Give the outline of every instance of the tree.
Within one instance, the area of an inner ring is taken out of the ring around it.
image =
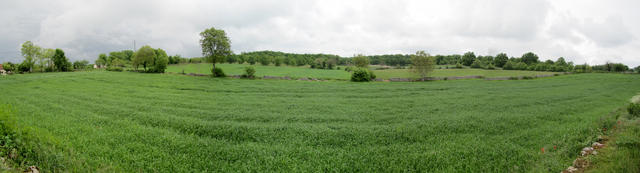
[[[55,53],[53,57],[53,60],[55,68],[58,71],[64,72],[66,71],[70,71],[72,67],[71,67],[72,65],[71,64],[66,57],[63,50],[59,49],[55,49]]]
[[[230,42],[224,30],[218,30],[213,27],[200,33],[201,38],[200,40],[200,44],[202,48],[202,53],[205,58],[213,64],[213,69],[215,69],[215,65],[216,63],[224,61],[224,58],[232,54],[230,47]]]
[[[555,63],[555,65],[562,66],[566,66],[567,64],[567,63],[563,57],[559,57]]]
[[[35,45],[30,41],[26,41],[26,42],[22,44],[21,53],[21,54],[25,59],[23,63],[24,66],[30,70],[27,71],[31,72],[35,63],[35,62],[34,58],[38,57],[41,52],[41,48],[36,45]]]
[[[84,69],[86,69],[89,63],[89,61],[85,60],[81,60],[83,61],[75,61],[73,64],[73,68],[77,70]]]
[[[98,58],[95,62],[96,65],[100,67],[101,67],[105,66],[107,61],[107,57],[106,54],[102,53],[103,54],[100,54]]]
[[[427,77],[428,73],[429,73],[434,70],[433,69],[435,64],[435,58],[431,56],[423,51],[418,51],[416,54],[411,56],[411,60],[412,64],[411,65],[413,73],[417,73],[423,78]]]
[[[159,48],[154,50],[156,57],[155,56],[154,61],[153,68],[154,66],[153,72],[162,73],[164,73],[168,63],[168,57],[166,53],[163,49],[162,49]]]
[[[525,64],[530,65],[536,63],[537,63],[539,58],[538,55],[537,55],[532,52],[528,52],[528,53],[523,54],[521,60],[522,58],[522,62],[527,63]]]
[[[475,60],[476,58],[476,54],[475,56],[474,52],[466,52],[462,57],[462,64],[466,66],[470,66]]]
[[[496,56],[494,59],[493,64],[498,67],[502,67],[507,63],[508,59],[508,57],[506,53],[501,53],[497,55]]]
[[[369,63],[370,63],[369,58],[361,54],[359,54],[352,58],[353,63],[356,67],[363,68],[364,68],[368,67]]]
[[[134,54],[133,66],[137,69],[139,65],[142,65],[145,71],[147,71],[147,67],[151,67],[153,65],[155,57],[156,57],[155,50],[149,46],[147,45],[146,45],[142,47]]]

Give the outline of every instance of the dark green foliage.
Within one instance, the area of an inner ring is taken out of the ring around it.
[[[80,60],[82,61],[75,61],[73,64],[73,68],[76,70],[80,70],[89,68],[88,63],[89,65],[89,61],[85,60]]]
[[[466,52],[462,57],[462,64],[466,66],[470,66],[476,59],[476,54],[475,56],[474,52]]]
[[[486,64],[483,63],[485,62],[478,60],[474,61],[470,66],[472,68],[486,68]]]
[[[523,54],[521,58],[523,63],[524,62],[527,65],[531,65],[537,63],[538,63],[538,59],[539,59],[538,55],[537,55],[532,52],[528,52],[528,53]]]
[[[376,78],[375,74],[370,70],[366,68],[355,68],[357,69],[353,70],[351,78],[351,81],[356,82],[368,82]]]
[[[108,71],[122,72],[123,70],[123,68],[118,66],[109,66],[105,69]]]
[[[497,55],[496,56],[493,61],[493,65],[494,63],[496,67],[502,67],[507,63],[508,59],[508,57],[506,53],[501,53]]]
[[[633,117],[640,117],[640,103],[630,103],[627,108],[628,113]]]
[[[17,65],[10,62],[5,62],[3,65],[3,69],[6,71],[10,71],[12,72],[16,70],[17,70]]]
[[[246,69],[244,71],[246,72],[241,76],[244,78],[248,78],[252,79],[255,78],[255,72],[256,72],[254,68],[254,67],[249,66],[244,68]]]
[[[223,71],[222,68],[217,67],[213,69],[212,70],[212,76],[215,77],[226,77],[226,75]]]
[[[72,64],[69,62],[64,53],[65,52],[60,49],[56,49],[55,52],[55,53],[52,59],[53,60],[56,71],[64,72],[73,70],[72,69]]]
[[[255,64],[257,60],[255,56],[248,56],[247,61],[250,65],[254,65]]]
[[[264,56],[266,57],[260,57],[259,60],[262,66],[263,65],[267,65],[271,64],[272,60],[272,57],[268,56]]]

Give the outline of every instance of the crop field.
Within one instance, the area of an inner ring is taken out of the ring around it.
[[[335,70],[313,69],[306,67],[283,66],[279,67],[275,66],[266,66],[255,64],[257,65],[252,65],[256,70],[256,76],[260,77],[265,76],[287,76],[296,78],[305,77],[327,79],[337,79],[348,80],[350,77],[350,73],[343,70]],[[435,69],[430,76],[439,77],[464,76],[471,76],[478,75],[486,77],[504,77],[527,76],[531,76],[547,74],[554,74],[554,72],[521,71],[517,70],[494,70],[472,69]],[[211,69],[212,65],[207,63],[202,63],[200,64],[188,64],[172,65],[168,66],[167,71],[175,73],[182,73],[211,74]],[[419,78],[419,75],[413,73],[407,69],[387,69],[383,70],[374,70],[374,72],[378,78],[384,79],[395,78]],[[227,75],[241,75],[244,71],[244,67],[251,66],[247,64],[218,64],[215,66],[222,68]]]
[[[31,134],[46,150],[33,158],[42,170],[73,170],[81,172],[88,170],[139,172],[196,172],[209,171],[232,172],[520,172],[559,172],[571,164],[582,147],[589,145],[600,132],[599,128],[615,123],[608,113],[626,104],[630,98],[640,92],[640,76],[617,74],[578,74],[528,80],[492,81],[476,80],[388,83],[384,82],[360,83],[341,81],[312,82],[306,81],[226,79],[165,74],[149,74],[97,71],[89,72],[26,74],[0,77],[0,115],[4,123],[14,120],[13,127]],[[235,70],[225,69],[229,73],[233,74]]]

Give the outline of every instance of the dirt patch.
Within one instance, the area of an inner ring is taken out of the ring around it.
[[[640,95],[635,95],[637,96],[632,97],[630,101],[633,103],[640,103]]]

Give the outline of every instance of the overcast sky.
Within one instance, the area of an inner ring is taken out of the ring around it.
[[[98,54],[133,48],[134,39],[138,46],[147,45],[165,49],[169,55],[178,54],[189,57],[200,56],[199,33],[207,28],[214,27],[225,30],[232,41],[232,50],[236,53],[260,50],[272,50],[297,53],[325,53],[349,56],[356,54],[410,54],[422,49],[431,54],[461,54],[470,50],[479,55],[494,55],[503,51],[510,56],[519,56],[528,51],[536,52],[543,60],[563,57],[574,62],[596,64],[608,61],[624,63],[633,67],[640,65],[640,0],[548,0],[479,0],[415,1],[363,0],[359,1],[343,0],[263,0],[247,1],[243,0],[223,1],[155,0],[151,1],[119,0],[100,1],[84,0],[66,0],[62,1],[44,0],[1,0],[0,5],[0,61],[22,61],[19,51],[20,44],[28,40],[47,48],[62,48],[71,60],[87,59],[93,62]]]

